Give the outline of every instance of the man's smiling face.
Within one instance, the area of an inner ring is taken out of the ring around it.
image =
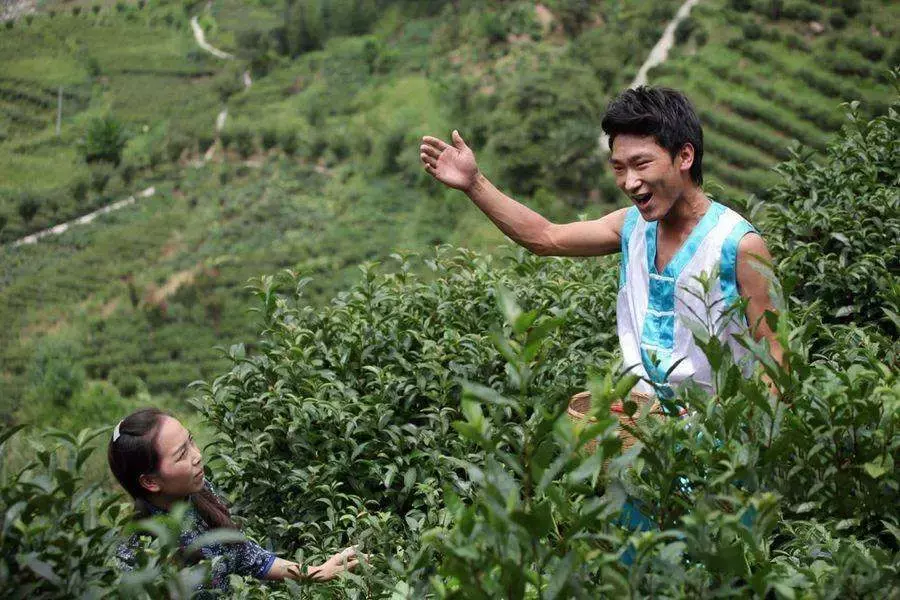
[[[645,221],[656,221],[668,214],[675,202],[683,196],[686,187],[690,181],[688,176],[690,164],[685,162],[684,158],[685,151],[679,152],[673,160],[668,151],[657,143],[654,137],[629,134],[618,134],[614,140],[610,161],[615,177],[616,184],[632,201],[639,210]],[[692,149],[688,146],[689,154],[693,157]]]

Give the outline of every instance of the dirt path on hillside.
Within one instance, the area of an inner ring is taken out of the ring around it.
[[[58,235],[66,231],[71,227],[75,225],[86,224],[91,222],[99,216],[119,209],[135,203],[137,198],[147,198],[155,195],[155,187],[150,187],[135,195],[109,204],[101,208],[72,220],[24,237],[17,240],[11,244],[12,248],[27,244],[32,244],[47,236],[54,235]]]
[[[37,0],[0,0],[0,22],[5,22],[11,20],[16,20],[20,17],[27,14],[32,14],[36,12]]]
[[[231,54],[220,50],[207,43],[205,39],[205,34],[199,23],[197,15],[191,18],[190,22],[196,42],[202,49],[219,58],[224,59],[234,59],[235,57]]]
[[[152,196],[155,192],[155,188],[151,187],[133,196],[114,202],[92,212],[69,221],[29,235],[12,242],[10,247],[18,247],[22,245],[35,243],[44,237],[61,234],[74,225],[87,224],[93,221],[96,217],[125,207],[135,203],[137,198],[144,198]],[[204,33],[198,22],[199,17],[195,16],[190,20],[195,40],[202,49],[222,59],[234,59],[233,55],[222,51],[212,46],[206,42]],[[223,108],[217,115],[215,126],[216,137],[223,130],[228,114],[227,108]],[[33,5],[33,2],[16,2],[8,0],[0,0],[0,10],[11,10],[10,7],[21,6]],[[252,81],[249,71],[245,71],[241,76],[245,88],[250,89]],[[203,162],[209,161],[213,156],[217,145],[213,144],[209,149],[204,157]]]
[[[675,41],[674,33],[679,23],[687,17],[692,9],[700,0],[686,0],[678,10],[673,18],[666,27],[662,35],[640,68],[629,88],[634,88],[647,84],[647,74],[649,70],[665,61]],[[609,150],[608,137],[604,132],[599,139],[600,151],[607,154]]]

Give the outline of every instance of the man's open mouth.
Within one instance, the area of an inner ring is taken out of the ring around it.
[[[644,193],[646,194],[634,195],[632,196],[632,200],[639,205],[644,205],[652,198],[652,193]]]

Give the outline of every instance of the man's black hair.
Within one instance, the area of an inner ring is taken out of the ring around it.
[[[618,134],[629,134],[653,136],[658,144],[668,151],[673,160],[682,147],[689,142],[693,146],[695,155],[690,171],[691,180],[698,185],[702,184],[703,133],[699,120],[693,107],[685,95],[678,91],[662,87],[641,86],[635,89],[626,90],[614,98],[609,104],[601,125],[602,129],[609,137],[610,152],[615,138]]]

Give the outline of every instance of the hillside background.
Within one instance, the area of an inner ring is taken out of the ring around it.
[[[418,140],[424,133],[444,136],[457,127],[476,151],[483,170],[504,189],[555,221],[598,216],[622,203],[598,149],[599,125],[607,100],[627,86],[681,3],[667,0],[509,2],[416,0],[141,2],[69,2],[4,3],[14,16],[0,25],[0,354],[0,419],[71,429],[112,423],[133,406],[155,403],[189,415],[189,382],[215,378],[229,366],[223,349],[244,342],[252,352],[259,324],[247,281],[287,269],[312,279],[303,294],[317,307],[360,278],[359,264],[448,244],[491,251],[505,240],[462,195],[437,186],[418,166]],[[814,162],[844,121],[843,101],[859,100],[862,118],[884,114],[895,94],[887,73],[900,62],[900,5],[887,1],[705,0],[678,29],[670,60],[650,73],[650,82],[683,89],[696,104],[705,128],[707,192],[749,214],[780,178],[770,167],[798,152]],[[33,244],[16,244],[19,239],[133,195],[136,203]],[[198,47],[190,21],[194,17],[211,45],[233,56],[222,59]]]

